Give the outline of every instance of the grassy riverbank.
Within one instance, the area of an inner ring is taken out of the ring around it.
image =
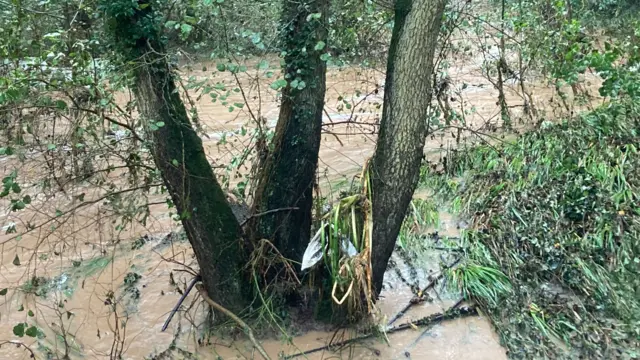
[[[450,283],[478,302],[491,318],[512,358],[550,357],[585,358],[637,358],[640,333],[640,170],[640,111],[635,104],[612,103],[583,116],[528,133],[511,142],[494,147],[489,145],[455,151],[447,155],[447,169],[441,173],[425,172],[421,184],[430,188],[471,224],[461,240],[467,256],[465,264],[449,273]]]

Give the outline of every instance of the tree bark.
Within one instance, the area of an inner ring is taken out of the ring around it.
[[[256,190],[253,209],[254,215],[277,209],[289,209],[252,217],[247,226],[254,240],[262,238],[271,239],[285,258],[299,261],[310,238],[313,197],[313,187],[315,180],[321,136],[322,115],[326,88],[326,63],[321,59],[321,55],[326,52],[328,0],[308,0],[296,1],[286,0],[282,12],[282,22],[285,28],[284,43],[284,74],[288,84],[282,91],[282,101],[272,151],[261,173]]]
[[[380,293],[387,264],[392,253],[410,201],[417,185],[427,130],[428,113],[431,100],[431,83],[433,68],[433,60],[445,4],[445,0],[397,0],[395,4],[395,20],[388,60],[385,87],[383,112],[379,134],[371,169],[373,206],[373,233],[372,258],[373,284],[377,293]]]
[[[205,289],[211,298],[231,311],[238,312],[243,310],[248,298],[250,283],[244,278],[242,270],[244,264],[243,233],[205,155],[201,139],[194,130],[175,84],[174,75],[167,62],[157,23],[148,1],[140,0],[137,6],[126,0],[109,1],[105,6],[111,13],[110,23],[115,39],[116,49],[130,62],[134,62],[134,92],[139,110],[151,140],[150,147],[154,160],[181,218],[182,223],[198,261]]]

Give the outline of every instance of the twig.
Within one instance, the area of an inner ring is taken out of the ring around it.
[[[284,207],[286,208],[282,208],[274,209],[259,213],[251,215],[240,224],[241,227],[245,225],[250,219],[254,218],[259,217],[273,213],[282,211],[286,211],[299,210],[299,208],[297,207]]]
[[[200,274],[191,281],[186,290],[182,295],[172,310],[169,316],[166,320],[160,332],[164,332],[167,328],[173,317],[180,307],[186,298],[197,282],[201,280]]]
[[[19,341],[9,340],[5,341],[0,341],[0,347],[2,347],[2,345],[9,344],[15,345],[17,347],[23,347],[26,351],[30,353],[30,357],[34,359],[35,359],[35,354],[33,350],[27,345]]]
[[[202,285],[198,284],[196,286],[200,294],[207,303],[214,308],[219,311],[223,313],[236,322],[243,330],[247,335],[252,342],[254,346],[262,356],[265,360],[272,360],[268,355],[264,349],[254,337],[252,329],[241,319],[230,311],[214,301],[209,297],[206,291]]]
[[[458,264],[461,261],[462,257],[458,257],[453,263],[449,265],[445,265],[445,266],[437,277],[430,282],[426,287],[421,290],[421,293],[426,293],[430,289],[437,284],[437,283],[444,275],[444,270],[451,268]],[[387,325],[390,326],[397,320],[403,316],[411,307],[414,304],[410,301],[404,308],[391,319]]]
[[[475,307],[456,310],[453,307],[443,313],[439,313],[428,316],[414,322],[408,322],[404,324],[389,328],[386,331],[387,334],[414,328],[416,326],[427,326],[434,325],[435,323],[468,316],[473,316],[477,315],[477,310]],[[292,359],[301,356],[303,356],[322,351],[340,347],[364,340],[375,336],[375,331],[367,334],[333,344],[329,344],[324,346],[312,349],[307,351],[285,356],[284,360]]]

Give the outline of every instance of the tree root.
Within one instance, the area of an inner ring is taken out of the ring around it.
[[[255,338],[252,329],[241,319],[233,313],[216,302],[211,299],[202,285],[200,284],[196,285],[196,287],[204,300],[211,306],[215,309],[221,312],[236,322],[243,330],[247,335],[255,347],[265,360],[271,360],[265,350]]]

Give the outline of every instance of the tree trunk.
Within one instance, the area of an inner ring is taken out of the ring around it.
[[[417,185],[427,130],[428,112],[430,107],[433,64],[433,59],[446,0],[397,0],[395,7],[395,20],[388,60],[385,88],[383,114],[376,148],[371,167],[373,207],[373,233],[372,256],[373,284],[378,295],[382,289],[384,274],[411,199]]]
[[[174,82],[174,76],[167,62],[157,23],[148,1],[138,1],[139,7],[131,10],[131,1],[121,0],[110,2],[105,1],[107,10],[111,12],[111,27],[116,40],[116,48],[128,61],[134,61],[134,93],[148,133],[152,139],[150,146],[156,166],[160,171],[166,187],[178,211],[187,236],[193,248],[200,267],[200,273],[206,290],[210,297],[223,306],[234,312],[241,311],[246,303],[249,283],[243,276],[244,255],[242,231],[207,160],[201,140],[193,128]]]
[[[284,74],[288,84],[282,91],[282,101],[272,151],[260,176],[255,196],[253,212],[255,216],[266,211],[277,210],[264,215],[252,217],[247,226],[254,240],[262,238],[271,239],[279,250],[286,258],[299,261],[310,238],[313,199],[312,194],[315,179],[321,135],[322,117],[326,87],[326,63],[320,57],[326,52],[328,0],[287,1],[283,4],[282,21],[285,27],[284,44],[285,57]]]

